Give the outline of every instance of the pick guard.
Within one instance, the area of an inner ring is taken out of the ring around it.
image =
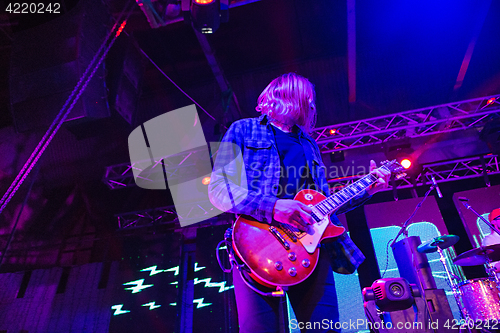
[[[306,235],[301,238],[300,241],[308,253],[313,253],[322,239],[322,236],[329,222],[329,217],[327,216],[320,221],[309,227]]]

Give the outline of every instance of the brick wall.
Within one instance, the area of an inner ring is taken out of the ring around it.
[[[118,263],[112,262],[109,272],[109,277],[103,279],[104,263],[94,263],[66,268],[55,267],[57,268],[33,270],[30,276],[29,272],[21,272],[0,274],[0,331],[15,332],[21,331],[26,332],[108,332],[110,319],[112,312],[111,308],[112,302],[113,284],[118,272]]]

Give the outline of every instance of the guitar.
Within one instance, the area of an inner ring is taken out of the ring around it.
[[[291,225],[275,222],[270,225],[245,216],[238,216],[233,227],[233,247],[240,258],[250,269],[249,275],[260,284],[268,287],[289,286],[297,284],[303,281],[312,274],[317,264],[319,256],[319,244],[324,239],[337,237],[344,233],[345,229],[332,223],[329,218],[331,214],[376,182],[378,177],[370,173],[338,192],[328,197],[319,192],[309,189],[299,191],[294,198],[312,208],[313,224],[308,226],[308,231],[303,231]],[[397,174],[398,178],[406,175],[400,172],[404,169],[398,162],[394,161],[385,161],[379,169],[384,169]]]

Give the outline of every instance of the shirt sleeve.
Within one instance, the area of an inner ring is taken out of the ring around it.
[[[218,149],[208,189],[209,198],[213,205],[224,212],[247,215],[252,217],[262,222],[271,223],[273,219],[273,209],[278,198],[270,195],[262,195],[259,190],[249,190],[243,154],[244,150],[244,133],[242,122],[235,122],[230,127],[226,133]]]

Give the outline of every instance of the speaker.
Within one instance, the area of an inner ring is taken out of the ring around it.
[[[130,125],[136,126],[136,111],[140,95],[145,68],[142,55],[132,37],[125,35],[121,35],[115,42],[112,49],[109,52],[106,61],[107,75],[106,80],[109,92],[108,99],[111,110],[116,110],[119,115]]]
[[[407,279],[411,283],[417,285],[423,295],[424,289],[437,289],[436,285],[426,254],[418,252],[417,248],[421,243],[420,236],[412,236],[410,237],[406,237],[394,244],[393,251],[394,257],[399,270],[400,276]]]
[[[70,11],[64,15],[34,28],[17,32],[14,36],[12,48],[11,66],[9,76],[9,83],[11,110],[17,132],[25,132],[39,128],[46,128],[51,124],[69,96],[104,40],[110,25],[110,16],[107,8],[101,0],[82,0]],[[107,94],[104,65],[102,63],[99,68],[69,115],[66,121],[79,123],[110,116],[107,100]]]

